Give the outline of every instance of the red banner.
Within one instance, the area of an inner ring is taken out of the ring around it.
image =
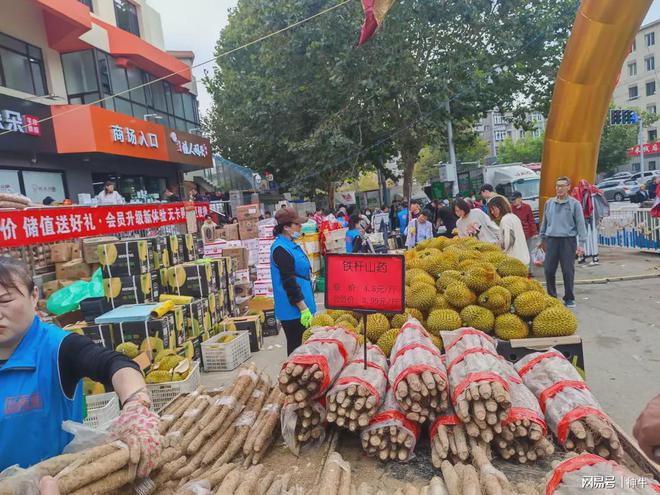
[[[400,255],[327,254],[326,259],[326,282],[325,305],[326,309],[344,309],[353,311],[374,312],[401,313],[405,310],[405,264],[404,257]]]
[[[660,142],[653,143],[647,143],[643,145],[644,153],[646,155],[656,154],[660,153]],[[641,155],[640,150],[640,145],[637,145],[628,149],[628,155],[631,156],[636,157]]]
[[[177,203],[123,205],[95,207],[73,206],[0,212],[0,247],[12,247],[76,239],[83,237],[111,235],[122,232],[156,228],[163,226],[186,223],[186,208],[194,207],[189,203]],[[209,203],[194,203],[196,218],[202,221],[209,210]]]

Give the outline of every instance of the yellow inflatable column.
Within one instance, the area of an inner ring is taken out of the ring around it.
[[[563,61],[559,70],[546,130],[541,178],[540,209],[547,199],[555,195],[555,179],[563,175],[571,177],[574,185],[579,179],[595,180],[597,161],[602,131],[612,95],[617,83],[622,65],[630,51],[632,43],[653,0],[583,0],[576,18],[572,33],[566,47]]]

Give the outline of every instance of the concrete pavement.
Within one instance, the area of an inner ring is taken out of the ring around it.
[[[660,274],[660,255],[613,249],[606,249],[601,253],[601,266],[577,268],[576,278],[581,281],[576,288],[577,307],[575,312],[580,322],[578,333],[583,337],[587,380],[605,410],[629,433],[637,416],[648,400],[660,392],[660,278],[594,284],[587,281],[636,275],[654,276]],[[287,355],[284,336],[281,332],[277,337],[266,337],[264,349],[252,355],[252,359],[274,379]],[[237,372],[224,373],[202,373],[202,384],[214,387],[231,381]]]

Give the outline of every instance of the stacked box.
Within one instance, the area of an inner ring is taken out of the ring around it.
[[[151,243],[145,240],[130,240],[120,242],[110,243],[99,245],[97,254],[103,271],[103,276],[107,278],[126,276],[141,275],[157,268],[153,266],[153,253]]]
[[[150,244],[152,253],[152,270],[157,270],[162,268],[166,268],[170,266],[170,258],[167,240],[165,236],[155,236],[157,237],[141,238],[137,238],[132,240],[142,240],[146,241]]]
[[[99,245],[119,241],[118,237],[110,236],[106,237],[100,237],[82,238],[82,257],[86,263],[99,263],[98,253],[98,249],[97,249]]]
[[[248,266],[252,267],[258,263],[259,251],[259,241],[256,237],[246,240],[242,240],[241,245],[247,250],[248,258]]]
[[[273,217],[269,219],[261,220],[258,224],[258,236],[260,240],[264,238],[273,238],[273,230],[277,223]]]
[[[252,299],[249,304],[249,310],[254,311],[262,311],[264,314],[264,321],[262,325],[263,337],[275,336],[279,334],[279,326],[274,313],[274,299],[272,297],[261,297]],[[257,291],[255,287],[255,296]]]
[[[173,294],[190,296],[196,298],[208,297],[215,289],[213,282],[213,271],[210,263],[187,263],[173,266],[167,269],[168,292]]]
[[[157,301],[159,296],[159,282],[157,273],[147,273],[141,275],[107,278],[103,279],[104,293],[105,297],[111,304],[113,308],[126,304],[137,304]]]
[[[55,268],[56,278],[59,280],[69,280],[73,281],[91,277],[93,270],[93,266],[85,262],[81,259],[74,259],[69,261],[60,263],[55,263]]]
[[[194,299],[190,304],[181,305],[186,323],[186,339],[190,339],[198,336],[205,332],[211,332],[211,327],[210,316],[208,312],[208,299]]]
[[[345,228],[331,231],[325,231],[325,248],[327,253],[346,253],[346,244],[345,242],[347,229]]]
[[[244,270],[249,268],[249,255],[248,251],[244,247],[232,248],[224,248],[222,253],[224,257],[229,257],[233,259],[236,266],[236,270]]]
[[[187,262],[191,262],[197,260],[197,252],[195,240],[193,234],[179,234],[179,244],[182,248],[183,252],[183,261]]]
[[[174,349],[176,340],[176,331],[175,318],[173,313],[169,313],[160,318],[143,321],[131,321],[116,323],[112,325],[113,339],[116,345],[125,342],[131,342],[137,345],[143,353],[147,350],[149,343],[144,341],[149,337],[153,337],[161,340],[164,349]]]
[[[237,330],[245,330],[249,331],[251,352],[257,352],[263,347],[263,336],[261,322],[259,316],[254,316],[250,315],[248,316],[229,318],[228,321],[234,324]]]
[[[96,344],[107,349],[111,350],[115,349],[113,334],[113,326],[110,324],[95,324],[78,323],[66,325],[63,329],[67,331],[77,333],[88,337]]]
[[[239,224],[227,224],[223,227],[221,235],[227,241],[236,241],[240,240],[239,228]]]
[[[184,249],[182,245],[179,241],[179,237],[175,234],[169,235],[165,237],[166,241],[170,259],[170,267],[180,264],[184,261]]]
[[[221,257],[223,253],[223,249],[225,248],[227,244],[226,240],[222,239],[218,239],[211,242],[206,243],[203,250],[204,256],[212,258]]]

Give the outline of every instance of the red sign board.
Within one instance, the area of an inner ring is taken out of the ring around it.
[[[643,145],[644,153],[646,155],[656,154],[660,153],[660,142],[653,143],[647,143]],[[636,157],[641,155],[640,150],[640,144],[628,149],[628,155]]]
[[[404,257],[400,255],[340,254],[327,254],[326,259],[326,282],[325,305],[326,309],[336,309],[366,312],[402,313],[405,308],[405,264]]]
[[[0,247],[11,247],[76,239],[82,237],[111,235],[116,233],[155,228],[167,225],[186,223],[186,203],[166,203],[164,204],[146,204],[93,207],[61,207],[0,212]],[[197,218],[203,220],[209,209],[209,203],[194,203]]]

